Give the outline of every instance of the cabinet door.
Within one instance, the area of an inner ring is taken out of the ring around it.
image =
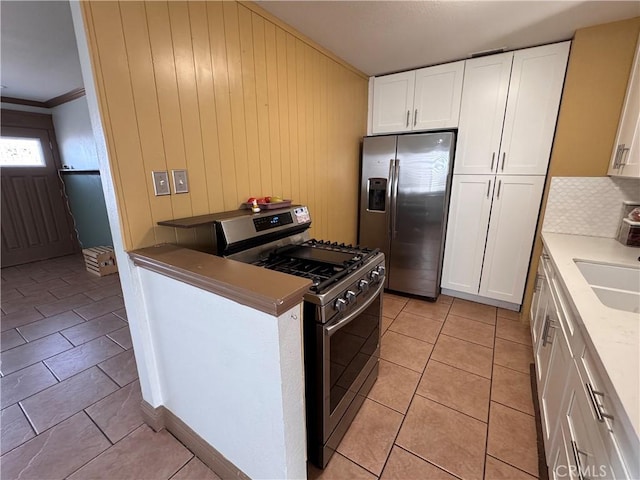
[[[441,287],[473,294],[478,294],[485,243],[495,179],[494,175],[454,175],[452,186],[446,237]]]
[[[374,79],[372,134],[399,132],[411,131],[411,119],[413,104],[415,77],[415,71],[412,71],[378,77]]]
[[[423,130],[453,128],[458,126],[465,62],[461,61],[442,65],[420,69],[415,72],[415,87],[413,121],[413,130]]]
[[[561,328],[559,315],[562,314],[550,298],[548,313],[550,321],[548,331],[548,346],[550,344],[550,351],[547,372],[543,374],[543,382],[540,406],[541,419],[545,449],[549,451],[553,450],[554,444],[554,437],[561,415],[562,400],[564,396],[568,370],[575,367],[563,329]]]
[[[497,182],[491,214],[479,295],[516,304],[521,304],[528,268],[545,178],[544,176],[504,176],[495,178]]]
[[[558,112],[564,81],[570,42],[549,45],[516,51],[514,55],[500,153],[499,174],[544,175],[547,170],[555,129]]]
[[[640,38],[639,38],[634,61],[631,72],[619,125],[613,153],[611,166],[608,173],[615,176],[640,177],[640,63]]]
[[[607,440],[601,436],[591,409],[589,400],[575,368],[571,368],[569,372],[567,383],[568,397],[566,412],[569,434],[569,441],[570,463],[576,467],[575,471],[581,471],[585,477],[604,479],[625,479],[630,477],[620,463],[612,462],[607,452]]]
[[[502,54],[466,60],[460,115],[458,139],[454,174],[488,174],[496,171],[499,150],[506,104],[513,53],[509,52]]]

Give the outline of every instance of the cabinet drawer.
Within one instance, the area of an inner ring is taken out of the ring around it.
[[[588,418],[590,427],[597,431],[603,440],[612,459],[616,459],[626,469],[628,478],[639,478],[638,459],[638,453],[640,446],[634,433],[625,429],[624,426],[630,426],[630,420],[624,415],[624,410],[616,397],[610,393],[613,389],[609,383],[603,377],[597,367],[599,362],[593,356],[590,349],[585,346],[576,357],[575,361],[581,386],[590,408],[590,414]]]

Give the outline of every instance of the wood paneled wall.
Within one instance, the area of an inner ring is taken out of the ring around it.
[[[367,77],[344,64],[254,5],[234,2],[122,2],[82,2],[82,6],[118,204],[125,248],[130,249],[166,242],[194,242],[194,232],[155,226],[157,221],[235,209],[250,196],[278,195],[309,206],[314,222],[311,233],[318,238],[354,242],[356,234],[360,140],[366,131],[367,99]],[[155,197],[150,172],[187,168],[190,193]]]

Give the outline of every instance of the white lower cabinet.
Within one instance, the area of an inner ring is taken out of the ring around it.
[[[532,310],[532,326],[540,412],[549,477],[553,479],[633,479],[635,474],[629,472],[619,443],[624,436],[623,427],[614,419],[623,417],[617,412],[613,394],[598,375],[595,360],[577,330],[568,336],[568,324],[576,325],[574,315],[567,306],[568,300],[553,281],[558,278],[546,252],[541,259],[538,274],[540,279],[534,294],[535,311]],[[633,453],[627,461],[638,462]]]
[[[538,176],[454,175],[448,221],[441,286],[446,289],[467,293],[513,304],[521,304],[545,178]]]
[[[495,182],[495,175],[454,175],[451,190],[451,197],[445,245],[445,251],[441,287],[473,294],[478,294],[488,225]]]
[[[535,232],[540,203],[545,180],[545,176],[498,176],[491,212],[479,292],[481,296],[512,303],[521,304]]]

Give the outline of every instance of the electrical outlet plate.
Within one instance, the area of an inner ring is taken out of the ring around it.
[[[174,189],[174,193],[178,194],[183,193],[188,193],[189,189],[188,188],[187,170],[172,170],[173,181]]]
[[[154,188],[155,196],[170,195],[170,188],[168,175],[168,171],[152,171],[152,177]]]

